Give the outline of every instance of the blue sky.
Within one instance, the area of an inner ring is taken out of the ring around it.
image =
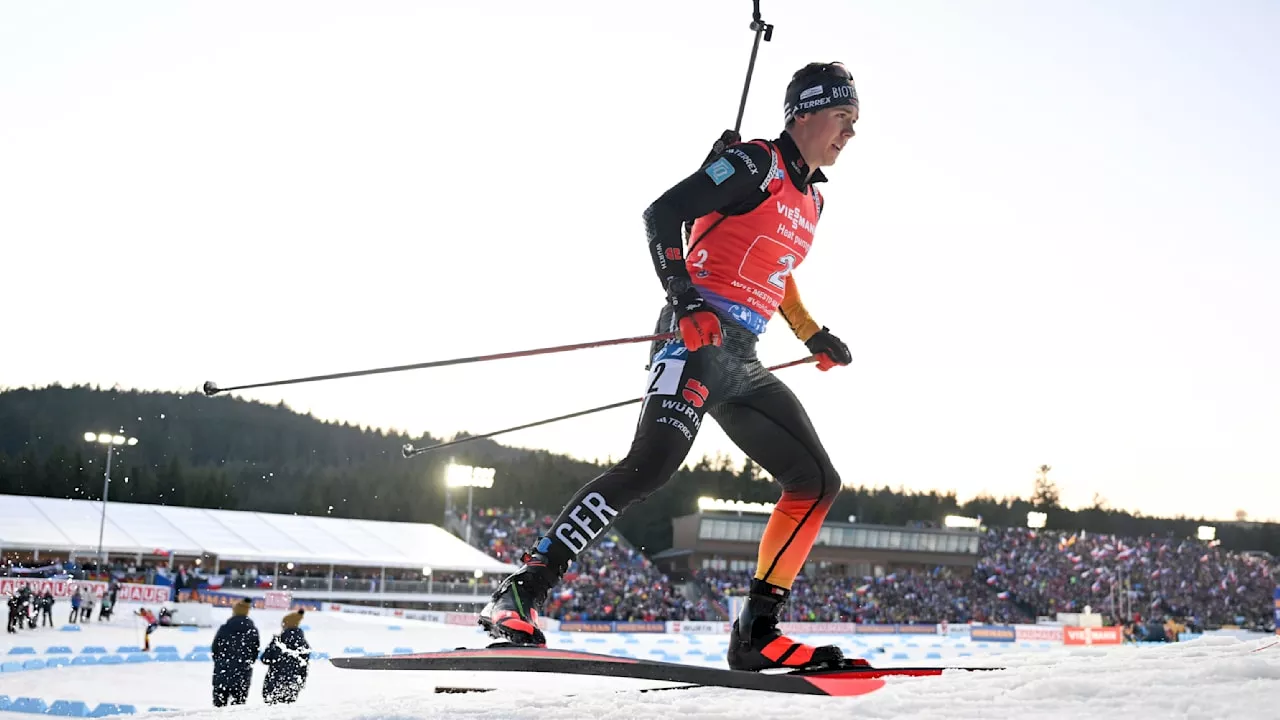
[[[24,341],[0,357],[0,382],[10,387],[64,383],[179,390],[412,362],[648,333],[663,297],[647,257],[640,215],[647,203],[699,164],[712,141],[734,121],[751,41],[748,1],[629,5],[571,2],[427,5],[423,3],[10,3],[0,6],[0,256],[7,335]],[[1068,506],[1088,504],[1097,491],[1113,505],[1150,513],[1280,518],[1280,478],[1271,453],[1280,434],[1278,239],[1280,6],[1264,2],[763,2],[776,36],[761,48],[743,128],[748,137],[773,137],[781,127],[782,91],[791,72],[811,60],[841,60],[854,72],[863,106],[857,136],[833,169],[812,254],[795,275],[810,312],[851,345],[855,365],[828,373],[796,367],[782,376],[802,398],[850,484],[1026,495],[1040,464],[1050,464]],[[485,431],[638,396],[645,378],[643,348],[634,346],[246,393],[326,418],[434,434]],[[631,408],[508,435],[507,442],[604,460],[625,454],[635,417]],[[761,340],[764,360],[783,363],[807,352],[777,320]],[[691,456],[738,452],[708,423]]]

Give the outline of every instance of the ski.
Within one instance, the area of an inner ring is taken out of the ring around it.
[[[970,669],[929,667],[909,668],[874,668],[862,660],[850,660],[837,667],[759,673],[615,656],[572,650],[549,649],[538,647],[497,645],[487,648],[461,648],[451,651],[392,656],[331,658],[330,663],[344,669],[498,672],[531,672],[614,677],[678,683],[690,687],[714,687],[782,693],[836,696],[860,695],[879,689],[890,676],[936,676],[948,669]]]

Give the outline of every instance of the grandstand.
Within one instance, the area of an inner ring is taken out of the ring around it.
[[[962,622],[1029,623],[1039,616],[1078,612],[1089,605],[1116,624],[1182,618],[1198,627],[1236,626],[1259,630],[1272,629],[1272,594],[1280,578],[1280,567],[1267,553],[1235,553],[1209,542],[1170,535],[1137,537],[1012,527],[965,530],[827,522],[786,609],[788,620],[872,623]],[[116,503],[108,505],[103,543],[113,565],[202,566],[200,574],[241,595],[261,595],[272,589],[288,589],[295,598],[440,609],[475,609],[555,517],[526,507],[484,509],[445,520],[451,528],[470,529],[475,547],[436,525]],[[719,511],[706,511],[672,520],[674,547],[649,558],[613,529],[574,561],[544,608],[546,616],[562,620],[727,620],[731,597],[745,595],[754,569],[757,544],[766,517]],[[73,562],[96,557],[100,502],[0,495],[0,550],[5,558],[35,567],[54,558]]]
[[[809,558],[810,572],[821,567],[827,573],[843,576],[878,576],[900,569],[925,569],[939,566],[971,569],[977,564],[981,538],[975,531],[844,523],[827,520],[820,531]],[[768,519],[768,515],[755,515],[713,510],[672,519],[673,547],[654,556],[653,560],[661,568],[674,574],[705,570],[747,571],[755,568],[758,545]]]
[[[459,592],[475,597],[495,577],[511,573],[516,567],[493,558],[434,524],[410,523],[126,503],[108,503],[102,531],[102,547],[109,560],[151,561],[172,568],[176,565],[200,566],[207,574],[241,576],[244,571],[268,568],[270,584],[256,582],[241,586],[245,594],[260,594],[270,589],[290,589],[296,597],[324,600],[370,599],[370,588],[376,588],[380,600],[410,602],[475,602],[472,597],[460,597]],[[52,559],[96,559],[103,504],[95,501],[7,495],[0,495],[0,553],[36,561]],[[472,579],[461,587],[431,580],[431,573],[466,574]],[[414,580],[387,580],[387,570]]]
[[[1034,623],[1037,617],[1094,609],[1116,624],[1182,618],[1198,627],[1236,626],[1258,630],[1271,630],[1272,591],[1280,580],[1280,569],[1266,553],[1234,553],[1195,538],[1135,537],[1014,527],[959,530],[911,526],[887,526],[827,521],[785,610],[787,621],[891,623],[943,622]],[[729,620],[730,597],[745,595],[755,570],[759,536],[767,516],[716,509],[672,519],[674,547],[646,558],[613,529],[572,563],[565,579],[550,596],[545,615],[563,620]],[[513,561],[554,523],[553,515],[521,507],[480,509],[471,520],[477,544],[495,557]]]

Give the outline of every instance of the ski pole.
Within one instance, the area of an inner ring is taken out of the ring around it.
[[[613,403],[589,409],[499,430],[483,434],[449,441],[419,448],[410,443],[406,443],[402,448],[402,453],[405,458],[411,458],[428,452],[477,440],[486,439],[500,435],[595,413],[641,402],[645,398],[641,397]],[[815,361],[817,356],[812,355],[807,357],[766,368],[771,372]]]
[[[208,397],[223,392],[246,389],[371,375],[385,373],[450,366],[478,362],[521,357],[616,345],[664,340],[675,337],[674,331],[651,335],[590,342],[526,350],[508,352],[371,369],[336,373],[241,385],[223,388],[218,387],[213,381],[206,381],[203,386],[203,391]]]

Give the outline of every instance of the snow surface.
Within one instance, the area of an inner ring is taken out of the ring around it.
[[[950,672],[930,678],[889,678],[884,689],[858,698],[828,698],[705,688],[643,693],[635,689],[669,687],[669,683],[544,675],[341,670],[324,661],[312,661],[309,679],[297,705],[268,707],[261,700],[262,664],[256,666],[248,706],[214,709],[211,703],[211,662],[181,662],[69,667],[0,674],[0,694],[84,701],[92,708],[101,702],[134,704],[141,711],[157,705],[175,710],[134,716],[150,718],[305,720],[416,720],[422,718],[641,718],[849,717],[866,718],[1157,718],[1275,718],[1280,700],[1280,649],[1275,638],[1212,636],[1168,646],[1067,648],[1042,644],[986,644],[928,636],[815,636],[882,666],[955,665],[1010,668],[991,672]],[[418,652],[487,644],[488,638],[477,630],[400,619],[316,612],[305,617],[312,649],[342,656],[348,646],[385,654],[406,647]],[[552,633],[550,646],[604,652],[625,651],[633,655],[723,667],[725,636],[627,635]],[[6,656],[10,646],[34,646],[42,659],[48,646],[67,645],[77,654],[83,646],[141,645],[142,629],[124,605],[111,623],[89,623],[78,633],[47,630],[8,635],[0,642],[0,660],[29,658]],[[174,645],[183,653],[211,643],[216,627],[190,632],[161,627],[152,637],[152,645]],[[282,612],[252,611],[264,643],[277,631]],[[435,693],[435,686],[497,688],[494,692],[458,694]],[[215,622],[221,624],[230,611],[214,609]],[[0,712],[0,718],[17,720],[31,715]]]

